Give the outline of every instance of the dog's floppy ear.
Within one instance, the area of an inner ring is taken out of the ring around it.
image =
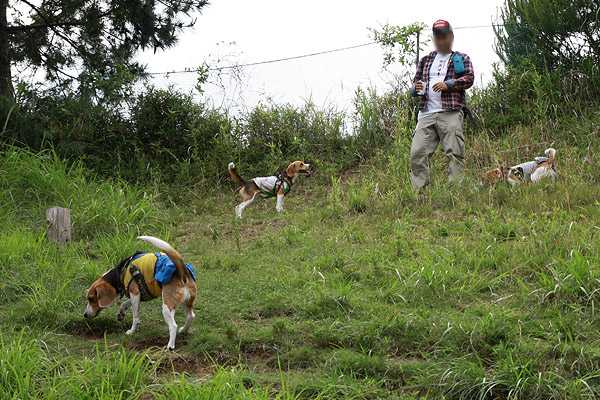
[[[521,176],[522,179],[525,176],[524,171],[522,167],[518,167],[517,169],[519,172]]]
[[[296,163],[294,162],[289,165],[286,170],[287,175],[290,176],[290,177],[295,175],[296,169]]]
[[[99,307],[103,309],[103,308],[107,308],[115,301],[116,297],[116,289],[111,285],[107,282],[100,284],[96,287],[96,293]]]

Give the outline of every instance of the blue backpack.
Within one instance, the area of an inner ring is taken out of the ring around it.
[[[463,74],[465,71],[464,63],[463,61],[463,57],[458,53],[454,53],[452,60],[456,74]]]

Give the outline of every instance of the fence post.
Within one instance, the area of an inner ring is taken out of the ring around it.
[[[416,47],[416,66],[418,67],[420,59],[419,60],[420,50],[420,31],[417,31],[416,34],[417,34]]]
[[[58,247],[68,246],[70,244],[71,238],[70,210],[66,208],[54,207],[47,210],[46,213],[47,238],[57,243]]]

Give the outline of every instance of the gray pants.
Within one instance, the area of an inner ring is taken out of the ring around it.
[[[463,121],[463,113],[460,109],[435,113],[419,120],[415,131],[411,146],[410,165],[411,169],[410,176],[412,188],[416,191],[428,184],[430,179],[429,170],[429,160],[440,143],[448,161],[449,182],[461,178],[464,171],[465,145],[462,129]]]

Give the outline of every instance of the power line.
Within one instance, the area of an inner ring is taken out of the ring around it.
[[[213,68],[209,67],[209,71],[212,70],[220,71],[223,70],[247,67],[268,64],[311,57],[321,55],[339,52],[372,45],[376,44],[376,42],[371,42],[352,46],[319,52],[311,53],[303,55],[289,57],[265,61],[242,64],[239,64]],[[187,70],[183,70],[168,72],[156,72],[148,73],[148,75],[158,75],[171,74],[188,73],[201,71],[198,69],[191,70]]]
[[[316,56],[333,53],[354,49],[373,45],[378,43],[376,42],[370,42],[361,44],[335,49],[312,53],[302,55],[264,61],[242,64],[238,64],[219,67],[208,67],[208,71],[218,71],[262,65],[300,59]],[[158,75],[181,74],[201,72],[201,69],[197,68],[195,69],[190,69],[166,72],[152,72],[146,74],[152,76]],[[490,28],[509,25],[515,25],[513,24],[493,24],[491,25],[463,26],[464,27],[453,27],[454,30],[467,29]]]
[[[491,28],[510,25],[516,25],[514,24],[493,24],[491,25],[487,25],[469,26],[457,27],[453,27],[454,30],[459,29],[468,29],[487,28]]]

